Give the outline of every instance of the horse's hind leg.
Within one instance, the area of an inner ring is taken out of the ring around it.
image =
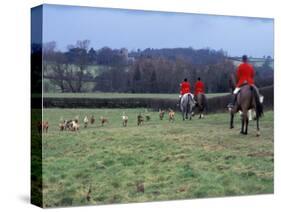
[[[230,114],[231,118],[230,116],[230,129],[233,129],[234,128],[233,121],[234,117],[234,113],[232,111]]]
[[[241,122],[241,129],[240,134],[244,134],[244,123],[245,125],[244,115],[242,115]]]
[[[241,127],[241,132],[239,133],[246,135],[247,135],[248,125],[249,119],[248,121],[247,111],[243,111],[242,113],[241,124],[242,122]]]
[[[257,116],[256,120],[257,128],[257,132],[256,136],[260,136],[260,132],[259,123],[259,118]]]
[[[244,134],[247,135],[248,133],[248,129],[249,119],[247,115],[246,114],[245,121],[245,130]]]
[[[199,113],[200,111],[200,114],[199,119],[203,118],[204,107],[203,109],[201,106]]]

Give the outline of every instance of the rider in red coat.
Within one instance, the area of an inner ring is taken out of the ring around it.
[[[186,77],[183,82],[180,84],[181,89],[180,92],[181,97],[182,96],[187,93],[190,93],[190,84],[187,80]]]
[[[178,105],[180,105],[181,99],[183,95],[187,93],[191,93],[191,88],[190,84],[187,79],[186,77],[184,80],[180,85],[180,92],[179,101]],[[193,94],[192,97],[193,99]]]
[[[200,76],[195,84],[195,96],[196,96],[200,93],[205,93],[205,88],[204,83],[201,81]]]
[[[254,82],[255,72],[252,65],[248,63],[248,59],[246,55],[243,55],[242,58],[243,63],[239,65],[236,72],[237,82],[236,87],[233,93],[236,94],[239,92],[241,86],[247,84],[254,86]]]
[[[246,58],[244,58],[243,61],[243,63],[239,65],[239,66],[236,73],[237,75],[237,82],[238,80],[236,87],[240,87],[244,84],[254,85],[254,80],[255,72],[252,65],[248,63]]]
[[[257,92],[259,96],[259,93],[258,88],[254,85],[254,81],[255,73],[254,69],[252,65],[248,63],[248,57],[245,55],[243,55],[242,58],[242,64],[239,65],[236,72],[237,82],[235,90],[233,92],[234,96],[233,101],[229,106],[231,108],[235,105],[238,92],[239,92],[241,87],[246,84],[251,85]],[[262,104],[263,99],[261,97],[260,101]]]

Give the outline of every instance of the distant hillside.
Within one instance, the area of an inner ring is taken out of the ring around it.
[[[161,58],[166,59],[171,61],[175,61],[178,59],[182,59],[196,65],[207,65],[216,64],[222,62],[225,58],[226,53],[222,50],[217,51],[212,49],[204,48],[206,49],[194,49],[190,47],[188,48],[170,48],[156,49],[148,48],[143,50],[139,50],[136,52],[130,52],[129,56],[135,58],[135,59],[146,58]]]
[[[183,48],[170,48],[156,49],[148,48],[143,50],[129,51],[125,48],[119,49],[113,49],[106,47],[99,49],[88,48],[89,41],[79,41],[65,52],[60,52],[55,49],[55,43],[46,43],[43,47],[43,62],[44,86],[43,88],[45,92],[69,92],[73,93],[90,92],[110,92],[133,93],[179,93],[179,83],[185,78],[190,82],[194,91],[194,84],[199,76],[205,84],[206,92],[213,93],[223,93],[229,91],[229,75],[235,71],[235,67],[241,62],[239,57],[227,57],[227,53],[222,50]],[[273,59],[269,57],[264,58],[250,58],[250,61],[255,64],[256,76],[256,81],[261,87],[273,84]],[[32,50],[32,56],[36,57],[36,52]]]

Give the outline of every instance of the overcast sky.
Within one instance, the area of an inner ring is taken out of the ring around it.
[[[107,9],[86,7],[49,5],[44,5],[43,10],[43,42],[56,41],[59,50],[65,51],[68,44],[75,44],[77,40],[82,40],[87,39],[91,41],[91,46],[97,49],[106,46],[113,48],[120,48],[124,47],[132,50],[150,48],[161,48],[192,47],[196,49],[204,48],[221,49],[225,50],[229,56],[240,56],[244,54],[255,57],[260,57],[269,55],[273,57],[274,47],[274,19],[236,17],[226,16],[203,15],[180,13],[171,13],[114,9]]]

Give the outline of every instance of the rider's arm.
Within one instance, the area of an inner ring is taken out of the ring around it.
[[[236,81],[238,82],[240,80],[241,72],[240,66],[238,66],[236,73]]]
[[[252,79],[254,79],[255,75],[255,71],[253,67],[251,67],[252,69]]]

